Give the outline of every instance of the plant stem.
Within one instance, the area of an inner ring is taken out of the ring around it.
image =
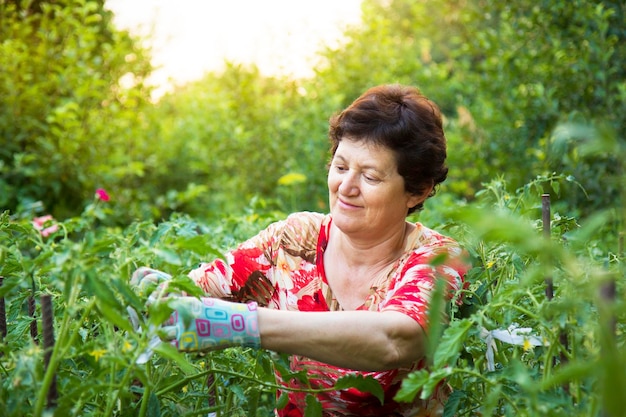
[[[466,374],[472,376],[481,380],[485,383],[494,387],[496,386],[501,382],[497,381],[493,381],[483,375],[479,372],[470,369],[462,368],[454,368],[450,374],[450,375],[455,374]],[[515,411],[519,411],[516,405],[512,399],[507,395],[503,393],[502,398],[510,404]]]
[[[213,373],[217,373],[239,378],[243,380],[257,383],[261,387],[273,390],[280,389],[285,391],[311,393],[314,394],[319,393],[330,392],[336,390],[332,387],[328,388],[311,389],[313,388],[293,388],[260,380],[254,377],[227,370],[213,368],[202,371],[197,374],[190,376],[188,376],[154,393],[158,396],[160,396],[179,387],[186,385],[191,381],[200,377]]]
[[[112,362],[111,367],[110,376],[111,374],[111,382],[110,386],[115,388],[115,395],[109,394],[107,408],[105,416],[109,416],[113,413],[113,408],[117,402],[119,398],[120,393],[124,392],[133,373],[132,372],[136,363],[136,359],[135,357],[131,363],[125,368],[125,372],[123,377],[121,381],[117,384],[114,383],[115,376],[117,372],[116,362]],[[111,329],[109,327],[109,334],[108,341],[113,337],[110,333]],[[150,368],[147,368],[148,373]],[[143,408],[143,401],[142,406]]]
[[[549,241],[551,238],[551,217],[550,198],[550,194],[542,194],[542,214],[543,230],[544,238]],[[552,277],[546,276],[545,280],[546,286],[545,293],[548,300],[552,299],[554,295],[553,282]]]
[[[147,408],[149,401],[150,396],[152,393],[150,381],[151,369],[150,363],[146,368],[146,372],[148,384],[145,386],[144,391],[142,396],[142,400],[139,412],[138,417],[145,417],[147,412]]]
[[[118,395],[113,395],[112,396],[110,392],[107,398],[107,406],[105,411],[104,416],[111,416],[113,408],[117,398],[118,398]],[[114,362],[112,362],[110,368],[110,376],[111,380],[110,387],[114,388],[119,394],[120,386],[115,387],[114,380],[116,371],[116,367]]]
[[[502,307],[509,307],[513,309],[517,310],[525,314],[529,317],[532,318],[537,321],[541,321],[539,316],[538,315],[523,307],[516,304],[514,304],[510,302],[502,302],[498,303],[494,303],[489,306],[495,310]]]
[[[33,417],[41,417],[46,402],[48,393],[59,362],[71,345],[77,333],[76,331],[63,346],[63,342],[65,341],[70,328],[72,319],[71,314],[70,307],[76,304],[80,290],[80,285],[74,285],[71,290],[60,329],[58,333],[59,335],[57,343],[55,344],[50,358],[49,365],[45,372],[44,378],[37,397]],[[88,305],[79,323],[83,321],[95,303],[94,299]]]

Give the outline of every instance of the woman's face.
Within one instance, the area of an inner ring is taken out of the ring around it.
[[[374,236],[382,235],[400,224],[404,225],[407,210],[420,202],[424,198],[407,193],[404,188],[404,179],[398,174],[396,161],[393,152],[388,148],[359,141],[343,139],[339,144],[330,165],[328,180],[330,211],[333,217],[333,223],[345,233],[374,233]]]

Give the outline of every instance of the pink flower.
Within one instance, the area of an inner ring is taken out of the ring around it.
[[[44,228],[41,232],[42,236],[44,237],[48,237],[49,235],[58,231],[58,224],[54,224],[46,228]]]
[[[53,233],[55,233],[59,228],[58,224],[50,224],[55,221],[52,215],[44,215],[46,216],[37,217],[33,219],[32,223],[34,228],[40,232],[43,237],[47,237]]]
[[[34,227],[39,230],[43,229],[43,225],[44,226],[46,222],[53,221],[54,219],[52,215],[47,215],[43,216],[34,218],[32,222]]]
[[[105,202],[110,200],[110,196],[109,195],[103,188],[100,188],[96,190],[95,197],[100,200],[105,201]]]

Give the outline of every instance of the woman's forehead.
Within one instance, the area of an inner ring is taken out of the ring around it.
[[[374,168],[380,169],[386,167],[396,167],[396,162],[393,151],[385,146],[367,141],[350,139],[340,141],[333,159],[349,162],[353,161],[357,162],[361,165],[370,165]]]

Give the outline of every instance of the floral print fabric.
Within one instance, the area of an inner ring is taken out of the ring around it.
[[[203,264],[188,275],[210,296],[242,302],[256,301],[262,307],[299,311],[337,311],[343,309],[334,298],[325,276],[323,257],[328,242],[332,216],[318,213],[303,212],[290,215],[287,219],[273,224],[226,255],[226,259]],[[462,278],[468,267],[461,258],[462,250],[455,241],[416,222],[416,228],[409,236],[403,256],[398,260],[385,280],[370,287],[370,295],[358,310],[383,311],[398,311],[412,318],[425,329],[427,325],[427,310],[437,276],[447,280],[450,296],[462,286]],[[399,388],[402,380],[408,373],[423,366],[419,361],[409,368],[375,372],[358,372],[329,365],[303,357],[294,356],[290,359],[292,371],[306,370],[311,386],[319,388],[332,387],[338,378],[349,373],[375,377],[385,392],[384,404],[371,394],[352,389],[318,394],[318,399],[322,404],[325,416],[391,416],[408,417],[440,415],[447,391],[441,386],[430,400],[423,401],[418,399],[412,404],[394,402],[393,397]],[[276,412],[279,417],[300,417],[304,413],[306,394],[290,392],[288,406]],[[277,374],[278,379],[285,387],[301,388],[301,382],[296,379],[284,380]],[[444,256],[445,262],[431,262]]]

